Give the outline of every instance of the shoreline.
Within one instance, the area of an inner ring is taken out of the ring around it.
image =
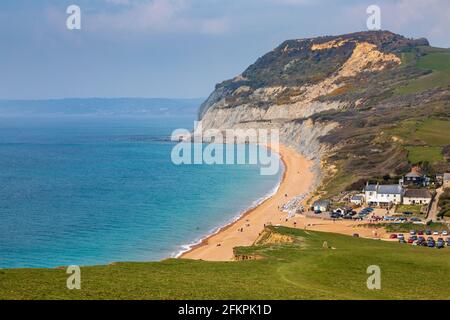
[[[314,175],[311,170],[313,164],[294,149],[281,145],[278,154],[284,169],[282,176],[278,185],[273,193],[262,200],[254,206],[245,211],[233,221],[226,225],[218,228],[215,232],[205,237],[197,243],[192,245],[189,249],[177,255],[177,258],[186,259],[217,261],[231,261],[234,259],[233,248],[239,246],[247,246],[252,244],[258,238],[260,233],[267,224],[281,224],[287,216],[287,213],[280,210],[282,206],[297,196],[308,193],[313,184],[314,179]],[[302,202],[303,203],[307,200],[307,196]]]
[[[280,159],[280,163],[283,168],[283,173],[280,178],[276,185],[270,192],[265,195],[254,201],[250,207],[241,211],[229,222],[222,226],[217,227],[206,235],[202,237],[197,241],[186,245],[181,246],[187,248],[184,250],[180,250],[175,254],[171,256],[176,259],[181,258],[186,254],[195,249],[199,247],[206,241],[211,237],[221,232],[230,227],[248,214],[273,196],[277,193],[284,178],[285,172],[285,165],[282,159],[281,155],[278,154]]]

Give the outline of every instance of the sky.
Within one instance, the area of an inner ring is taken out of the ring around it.
[[[151,97],[190,98],[207,97],[214,88],[215,84],[238,75],[259,57],[289,39],[341,34],[367,30],[366,21],[368,17],[366,10],[369,5],[378,5],[381,10],[381,28],[413,38],[426,37],[433,46],[450,48],[450,0],[200,0],[0,0],[0,99],[34,99],[102,97]],[[65,24],[69,15],[65,12],[70,5],[77,5],[81,10],[81,30],[69,30]]]

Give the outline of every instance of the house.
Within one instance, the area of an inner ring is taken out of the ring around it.
[[[430,180],[425,174],[423,174],[420,168],[416,166],[412,168],[410,172],[403,177],[400,181],[400,184],[403,185],[407,186],[411,185],[424,186],[428,185]]]
[[[437,185],[442,186],[443,184],[443,180],[444,174],[440,173],[442,174],[436,174],[436,176],[435,180]]]
[[[424,204],[428,204],[430,203],[432,199],[432,195],[430,191],[426,189],[408,189],[407,191],[406,189],[403,199],[403,204],[408,205]]]
[[[351,203],[356,205],[361,206],[364,202],[364,195],[358,194],[353,196],[352,196],[350,200]]]
[[[444,189],[449,188],[450,188],[450,173],[444,173],[443,178],[443,187]]]
[[[346,214],[350,212],[352,212],[353,208],[346,206],[342,207],[340,207],[332,211],[334,212],[342,215]]]
[[[319,200],[314,202],[313,207],[314,211],[321,212],[327,212],[329,209],[330,205],[330,201],[326,200]]]
[[[401,185],[388,185],[370,184],[368,182],[364,190],[365,195],[366,203],[370,205],[381,206],[389,206],[393,204],[401,204],[403,199],[404,190]]]

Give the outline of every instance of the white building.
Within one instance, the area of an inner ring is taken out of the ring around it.
[[[353,196],[352,196],[350,200],[351,203],[356,205],[361,206],[364,202],[364,195],[360,194],[358,194]]]
[[[450,173],[444,173],[443,178],[443,186],[444,190],[446,188],[450,188]]]
[[[371,184],[367,184],[364,190],[366,202],[367,204],[377,206],[387,206],[395,204],[401,204],[403,200],[404,188],[400,185],[383,185],[375,184],[377,185]]]
[[[319,212],[327,212],[329,209],[330,205],[330,201],[326,200],[319,200],[314,202],[313,207],[314,211]]]
[[[406,190],[403,199],[403,204],[408,205],[424,204],[428,204],[430,203],[432,199],[432,195],[430,191],[426,189],[408,189],[410,190]]]

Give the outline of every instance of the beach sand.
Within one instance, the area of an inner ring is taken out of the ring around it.
[[[221,229],[215,234],[205,239],[190,250],[182,254],[179,258],[212,261],[230,261],[234,260],[233,248],[240,246],[251,246],[263,231],[265,224],[280,225],[299,229],[351,235],[357,233],[360,237],[393,241],[398,240],[389,240],[389,235],[384,229],[382,225],[376,228],[368,228],[362,225],[368,222],[357,221],[321,219],[302,215],[296,215],[288,219],[288,214],[278,209],[297,196],[309,192],[315,177],[310,170],[312,163],[293,149],[280,145],[279,152],[285,167],[285,171],[278,190],[274,195],[263,202],[255,208],[248,211],[237,221]],[[302,204],[308,199],[307,196]]]
[[[233,248],[239,246],[247,246],[252,245],[264,228],[264,225],[272,224],[274,225],[286,223],[287,213],[280,210],[282,206],[297,196],[308,192],[314,181],[314,175],[310,170],[312,163],[293,149],[280,144],[279,153],[284,164],[285,170],[281,183],[276,193],[255,208],[248,211],[239,219],[233,223],[223,228],[217,233],[203,240],[199,245],[195,246],[189,251],[181,255],[179,258],[214,261],[229,261],[234,259]]]

